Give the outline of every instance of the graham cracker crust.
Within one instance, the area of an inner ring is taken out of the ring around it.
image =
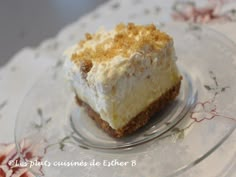
[[[76,96],[76,100],[79,106],[80,106],[84,107],[88,114],[97,124],[100,127],[111,136],[117,138],[123,137],[130,134],[134,132],[141,127],[145,125],[154,114],[159,111],[163,108],[170,102],[175,99],[179,92],[181,83],[181,79],[179,82],[170,89],[158,99],[148,106],[147,109],[141,112],[128,123],[128,124],[121,128],[117,130],[113,129],[107,122],[102,119],[101,119],[100,115],[93,110],[89,105]]]

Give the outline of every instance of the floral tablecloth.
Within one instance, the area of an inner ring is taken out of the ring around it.
[[[8,64],[0,69],[0,177],[9,176],[30,176],[31,174],[25,169],[13,169],[6,163],[16,155],[16,150],[14,144],[14,128],[18,110],[25,96],[32,86],[47,68],[60,66],[63,62],[62,54],[65,48],[76,42],[82,38],[85,32],[95,32],[101,25],[110,28],[120,22],[151,23],[160,24],[171,23],[174,21],[180,21],[196,23],[202,23],[222,33],[235,42],[236,42],[236,35],[235,31],[236,27],[236,5],[235,1],[215,0],[206,1],[202,0],[193,2],[194,1],[157,0],[127,0],[112,0],[96,9],[92,12],[84,16],[72,24],[66,27],[53,38],[45,41],[39,46],[35,48],[26,47],[17,53]],[[236,155],[235,153],[229,161],[220,161],[214,162],[215,156],[221,156],[227,149],[227,145],[235,141],[236,137],[236,132],[234,132],[224,145],[211,156],[203,162],[196,166],[194,170],[189,171],[187,176],[236,176]],[[217,163],[217,169],[212,164],[212,162]],[[236,56],[234,64],[236,65]]]

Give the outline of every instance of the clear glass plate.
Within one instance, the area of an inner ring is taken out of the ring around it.
[[[182,72],[183,78],[180,93],[176,100],[155,116],[147,125],[131,136],[120,139],[115,139],[110,137],[96,126],[83,110],[76,105],[74,96],[63,76],[62,68],[49,70],[33,87],[25,98],[19,111],[15,129],[15,141],[22,161],[34,161],[43,162],[39,164],[28,164],[28,168],[33,174],[41,176],[67,176],[74,177],[79,176],[104,177],[125,177],[131,176],[135,177],[150,176],[176,176],[196,165],[215,151],[232,133],[236,127],[236,112],[234,107],[236,88],[236,81],[235,76],[236,72],[235,45],[222,35],[209,29],[194,25],[169,24],[161,27],[165,31],[172,35],[174,39],[176,51],[178,58],[177,63]],[[68,163],[59,166],[59,162]]]

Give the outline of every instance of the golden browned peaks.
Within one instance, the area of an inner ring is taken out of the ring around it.
[[[85,36],[87,40],[91,40],[92,39],[92,35],[90,33],[86,33]]]
[[[154,24],[146,25],[136,25],[133,23],[129,23],[126,25],[120,22],[113,31],[107,32],[98,32],[94,34],[85,33],[85,39],[80,41],[78,45],[78,51],[75,51],[72,56],[72,60],[76,63],[82,60],[89,60],[100,61],[109,60],[118,55],[124,57],[129,58],[133,53],[142,49],[145,45],[149,45],[153,49],[159,49],[167,44],[172,38],[165,33],[158,30]]]

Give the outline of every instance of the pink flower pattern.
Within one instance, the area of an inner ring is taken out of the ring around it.
[[[194,111],[192,112],[191,113],[190,117],[196,122],[200,122],[206,119],[209,120],[213,119],[216,115],[217,117],[216,109],[216,105],[215,105],[211,102],[209,101],[205,101],[207,102],[201,103],[196,104]]]
[[[217,108],[215,104],[214,105],[215,96],[212,100],[204,102],[200,102],[196,104],[193,110],[190,115],[190,118],[194,120],[194,122],[198,122],[197,123],[201,122],[205,120],[210,120],[216,117],[219,117],[229,119],[235,121],[236,121],[236,119],[233,117],[228,116],[221,114],[218,111],[217,113]]]
[[[26,165],[21,165],[24,161],[22,160],[17,152],[16,147],[14,143],[10,144],[0,144],[0,177],[34,177],[34,175],[28,170],[28,166]],[[21,151],[23,155],[23,159],[27,161],[33,161],[38,160],[36,161],[41,161],[42,157],[37,156],[37,147],[24,140],[23,140],[20,145],[21,147]],[[37,172],[39,172],[42,176],[42,166],[37,166]]]
[[[226,4],[230,2],[230,0],[209,0],[207,5],[204,7],[197,7],[194,2],[189,1],[181,2],[177,1],[173,7],[174,11],[173,15],[172,13],[172,17],[174,20],[181,21],[187,21],[197,23],[203,23],[227,21],[232,21],[232,19],[230,15],[228,14],[222,14],[220,10]]]
[[[213,71],[209,71],[210,78],[211,78],[214,84],[215,85],[208,86],[210,85],[204,85],[204,87],[205,89],[213,94],[213,96],[211,99],[204,102],[200,102],[196,104],[194,108],[190,114],[190,118],[194,120],[194,122],[201,122],[205,120],[210,120],[216,117],[226,118],[231,120],[236,121],[236,119],[232,117],[226,116],[222,114],[221,114],[217,111],[217,107],[215,103],[217,96],[222,93],[230,87],[226,86],[223,86],[225,87],[220,86],[217,80],[216,76]]]

